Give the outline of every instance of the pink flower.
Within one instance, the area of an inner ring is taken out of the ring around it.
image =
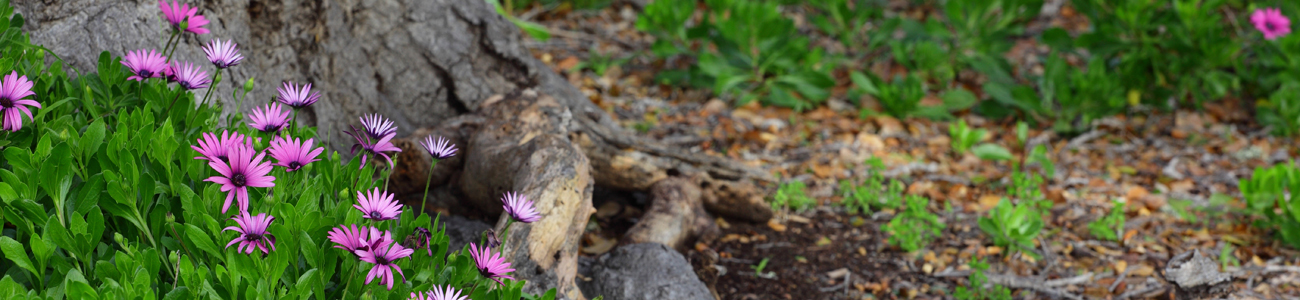
[[[481,275],[486,278],[491,279],[503,285],[504,283],[499,279],[515,279],[507,274],[514,271],[516,269],[510,268],[511,264],[505,261],[500,253],[492,253],[491,249],[487,247],[479,248],[475,243],[470,243],[470,253]]]
[[[141,81],[150,78],[162,77],[165,70],[169,68],[166,61],[167,59],[155,50],[151,49],[146,51],[142,49],[128,52],[120,63],[129,68],[133,76],[128,77],[128,80],[134,80]]]
[[[377,229],[353,224],[351,227],[339,226],[330,231],[328,235],[329,240],[337,244],[334,248],[344,249],[351,253],[360,250],[369,250],[372,245],[376,245],[383,240]],[[371,232],[375,233],[372,236]]]
[[[503,208],[511,217],[520,222],[527,223],[531,223],[541,219],[541,215],[534,209],[532,201],[527,200],[526,196],[517,194],[512,192],[507,192],[503,197]]]
[[[432,135],[422,141],[421,144],[432,157],[436,159],[445,159],[453,156],[457,150],[454,144],[450,144],[448,140],[438,136],[436,142]]]
[[[228,157],[229,149],[238,146],[253,148],[254,142],[253,137],[247,137],[237,132],[223,131],[219,139],[214,133],[203,133],[201,138],[197,141],[199,146],[190,146],[196,151],[201,155],[193,159],[215,161],[228,161]]]
[[[198,34],[206,34],[210,31],[201,27],[209,23],[205,17],[197,14],[197,7],[190,8],[187,4],[180,4],[174,0],[170,5],[161,0],[159,0],[159,7],[164,14],[165,19],[169,22],[173,30],[182,30]],[[180,28],[180,25],[188,20],[187,28]]]
[[[402,276],[404,282],[405,278],[401,268],[395,264],[396,260],[410,256],[415,250],[405,248],[399,243],[391,242],[391,238],[387,238],[386,241],[369,250],[363,250],[355,251],[361,261],[375,264],[367,275],[366,284],[370,284],[375,277],[379,278],[379,284],[386,285],[389,290],[391,290],[394,282],[393,277],[394,268],[398,274]],[[384,231],[384,236],[391,237],[391,233]]]
[[[319,147],[312,150],[314,139],[309,139],[303,142],[298,139],[285,136],[276,139],[272,141],[268,150],[272,158],[276,159],[277,163],[272,165],[285,167],[287,172],[295,171],[312,162],[320,160],[316,158],[325,150]]]
[[[231,218],[239,225],[225,228],[222,232],[232,230],[241,234],[229,242],[226,247],[227,248],[238,243],[237,252],[244,252],[250,254],[256,249],[263,250],[264,254],[268,254],[270,250],[275,250],[275,237],[268,232],[268,228],[274,217],[264,214],[259,214],[255,216],[250,216],[245,212],[239,215]]]
[[[282,87],[278,89],[279,96],[276,100],[295,109],[303,108],[311,105],[318,101],[321,96],[318,92],[311,91],[311,86],[310,82],[299,87],[291,82],[284,82]]]
[[[393,164],[390,156],[384,152],[401,152],[402,150],[391,143],[396,134],[391,122],[383,119],[377,115],[372,115],[367,118],[365,117],[361,118],[365,131],[361,131],[350,125],[351,131],[347,133],[355,139],[356,143],[352,148],[351,153],[356,154],[358,150],[362,150],[361,166],[363,169],[370,155],[384,158],[392,168]]]
[[[1278,8],[1263,8],[1255,11],[1251,16],[1250,20],[1258,30],[1262,32],[1264,36],[1267,40],[1273,40],[1279,37],[1285,36],[1291,32],[1289,19],[1282,14]]]
[[[368,195],[360,191],[357,192],[358,200],[358,204],[354,205],[355,208],[363,213],[363,218],[379,221],[397,219],[402,211],[402,205],[397,203],[394,199],[394,194],[379,190],[379,188],[374,188]]]
[[[434,286],[432,290],[422,293],[412,292],[410,296],[410,300],[468,300],[468,295],[462,296],[459,291],[449,285],[443,289],[439,289],[438,286]]]
[[[243,56],[239,52],[236,44],[229,40],[224,42],[218,39],[214,39],[207,45],[202,48],[210,62],[219,69],[223,69],[237,65],[243,60]]]
[[[198,67],[189,62],[176,62],[169,69],[165,71],[169,78],[174,76],[174,81],[182,88],[186,90],[205,88],[211,82],[205,71],[203,71]]]
[[[284,128],[290,121],[290,112],[286,110],[278,103],[271,103],[264,107],[255,107],[249,117],[249,126],[255,129],[263,132],[274,133],[278,132]]]
[[[275,178],[267,175],[272,169],[271,163],[262,161],[266,153],[255,153],[253,148],[240,145],[229,148],[229,163],[222,161],[210,161],[208,165],[218,172],[221,176],[214,176],[204,180],[221,185],[220,191],[228,193],[221,212],[226,213],[233,200],[238,199],[239,211],[247,214],[248,204],[248,187],[273,187]]]
[[[26,115],[30,119],[35,119],[27,106],[38,108],[42,108],[41,104],[33,100],[23,98],[35,95],[31,90],[33,86],[33,82],[29,81],[26,76],[20,76],[14,71],[0,80],[0,120],[3,126],[0,126],[0,129],[16,132],[22,128],[23,122],[20,112]]]
[[[393,124],[393,122],[377,114],[371,114],[362,117],[361,122],[368,136],[373,139],[378,139],[391,134],[395,134],[396,128]]]

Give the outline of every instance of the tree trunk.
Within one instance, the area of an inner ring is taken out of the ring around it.
[[[554,286],[567,299],[585,299],[573,283],[578,241],[590,213],[592,184],[628,190],[647,190],[666,177],[683,176],[701,187],[703,206],[714,213],[763,222],[772,215],[761,199],[766,190],[753,182],[773,181],[765,172],[727,159],[690,153],[641,138],[619,127],[610,117],[521,46],[519,30],[481,0],[214,0],[201,2],[199,12],[211,20],[209,35],[186,35],[172,58],[205,63],[200,46],[211,39],[234,40],[247,60],[227,72],[214,93],[232,114],[271,102],[281,82],[311,83],[324,97],[297,117],[300,124],[318,126],[318,134],[330,148],[345,152],[353,142],[344,132],[364,114],[377,113],[394,120],[402,137],[400,165],[394,176],[394,187],[404,193],[423,191],[428,156],[413,142],[432,132],[456,140],[464,160],[444,160],[435,174],[435,185],[453,185],[478,210],[500,214],[499,197],[503,191],[519,191],[534,200],[546,219],[534,224],[518,224],[509,230],[504,251],[516,262],[518,277],[529,281],[526,292],[537,293]],[[45,45],[78,70],[93,70],[99,53],[107,50],[117,57],[135,49],[161,49],[166,38],[164,20],[155,0],[65,0],[61,1],[15,0],[13,4],[27,21],[25,28],[34,43]],[[241,104],[230,94],[251,77],[257,86]]]

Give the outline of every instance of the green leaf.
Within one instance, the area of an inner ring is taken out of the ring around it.
[[[868,77],[862,73],[857,71],[853,71],[850,75],[852,81],[856,87],[871,95],[879,95],[880,91]]]
[[[551,36],[549,29],[543,25],[515,18],[512,16],[506,16],[514,24],[523,30],[534,39],[544,42],[548,40]]]
[[[102,145],[106,134],[106,126],[102,119],[98,119],[87,128],[81,139],[80,145],[81,147],[81,154],[86,160],[90,160]]]
[[[36,278],[40,278],[41,272],[32,263],[29,259],[23,246],[21,243],[7,236],[0,236],[0,251],[4,252],[5,257],[14,262],[18,266],[32,273]]]
[[[0,295],[10,295],[11,297],[15,295],[24,295],[28,294],[27,289],[23,285],[19,284],[12,279],[9,275],[6,275],[2,278],[0,278]]]
[[[191,242],[198,248],[218,258],[222,257],[222,253],[218,249],[208,234],[198,227],[191,224],[185,224],[186,228],[185,230],[187,239]]]
[[[957,89],[947,90],[941,97],[945,108],[949,111],[958,111],[967,109],[974,106],[978,100],[974,94],[964,89],[958,88]]]
[[[999,145],[987,143],[976,146],[970,150],[980,159],[997,161],[1010,160],[1014,158],[1011,152]]]

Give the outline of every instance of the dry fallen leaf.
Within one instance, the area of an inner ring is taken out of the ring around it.
[[[787,230],[787,226],[778,222],[776,219],[772,219],[768,221],[767,225],[773,230],[779,232],[783,232]]]

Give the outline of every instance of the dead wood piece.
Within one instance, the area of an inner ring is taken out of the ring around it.
[[[600,124],[596,120],[581,116],[576,118],[574,132],[586,136],[582,138],[575,138],[594,160],[609,159],[630,159],[643,165],[638,167],[647,170],[661,171],[666,173],[681,172],[683,167],[693,168],[707,173],[714,178],[732,180],[750,178],[767,182],[775,182],[771,175],[759,169],[728,158],[692,153],[679,148],[669,146],[628,133],[623,128],[613,128]],[[615,161],[593,163],[593,172],[598,179],[608,178],[620,172]],[[660,178],[647,178],[620,184],[630,187],[641,187],[632,189],[646,189]],[[600,185],[623,188],[618,182],[608,183],[602,180]],[[637,160],[642,157],[654,157],[659,159],[649,160]],[[637,151],[645,156],[633,154]]]
[[[716,236],[720,232],[703,207],[701,196],[702,192],[694,182],[685,178],[673,177],[657,182],[651,190],[653,200],[650,207],[636,224],[628,231],[620,242],[622,245],[652,242],[666,245],[680,251],[687,249],[692,241],[702,237],[706,239]]]
[[[404,195],[412,193],[422,193],[426,186],[426,181],[430,185],[437,186],[446,183],[453,173],[459,172],[464,163],[463,154],[468,151],[465,147],[466,142],[473,132],[486,121],[483,117],[475,115],[463,115],[448,120],[434,128],[419,128],[409,136],[393,140],[393,144],[403,150],[397,156],[395,160],[396,165],[392,174],[389,178],[389,191],[399,195]],[[439,137],[445,138],[458,148],[458,155],[440,160],[438,164],[433,171],[433,178],[428,177],[432,157],[421,144],[425,138],[433,136],[435,140]]]
[[[696,183],[703,191],[703,199],[704,207],[709,211],[725,217],[745,220],[758,223],[766,222],[774,216],[769,204],[763,199],[767,192],[751,183],[742,181],[716,180],[702,174],[694,177]]]
[[[585,299],[576,286],[577,260],[581,236],[591,214],[595,211],[591,201],[593,185],[589,162],[578,147],[563,134],[570,111],[550,97],[527,90],[507,96],[502,100],[485,104],[478,113],[488,121],[474,133],[467,143],[464,169],[458,185],[467,202],[481,211],[500,215],[503,210],[499,198],[509,190],[529,198],[543,218],[535,223],[513,223],[503,237],[502,253],[518,271],[515,276],[528,275],[526,291],[541,290],[554,286],[569,299]],[[509,216],[502,214],[494,229],[502,233]]]
[[[1165,268],[1165,278],[1176,286],[1177,299],[1202,299],[1219,297],[1227,294],[1230,290],[1231,275],[1219,272],[1219,265],[1210,258],[1200,253],[1199,248],[1179,254],[1170,259]]]

